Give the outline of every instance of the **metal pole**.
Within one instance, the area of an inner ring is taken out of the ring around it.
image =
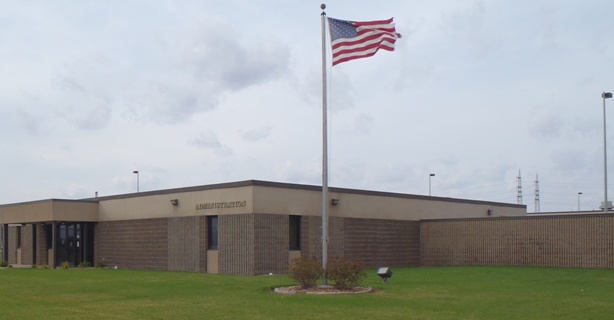
[[[604,153],[604,202],[603,207],[604,213],[608,214],[608,206],[607,185],[607,154],[606,131],[606,105],[605,100],[612,97],[612,94],[608,92],[602,92],[603,106],[603,131]]]
[[[137,194],[139,191],[139,186],[140,182],[139,181],[139,171],[133,171],[134,175],[135,173],[137,177]]]
[[[582,192],[578,192],[578,211],[580,211],[580,195],[582,195]]]
[[[436,175],[432,173],[430,174],[429,175],[429,196],[431,196],[431,177],[435,176]]]
[[[328,254],[327,250],[328,238],[328,154],[327,150],[328,146],[327,129],[327,98],[326,49],[326,22],[325,24],[326,14],[323,10],[321,16],[322,42],[322,88],[323,92],[322,105],[322,141],[323,145],[322,154],[323,154],[322,161],[322,240],[322,266],[324,273],[322,281],[322,285],[327,285],[327,276],[325,271],[327,266],[327,258]],[[321,9],[324,10],[327,6],[325,4],[321,4]]]

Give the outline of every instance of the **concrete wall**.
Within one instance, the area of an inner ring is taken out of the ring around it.
[[[541,266],[595,268],[614,268],[614,215],[596,215],[482,219],[421,221],[421,266],[495,265],[516,266]]]

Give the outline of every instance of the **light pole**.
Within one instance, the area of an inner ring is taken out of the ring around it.
[[[580,195],[582,195],[582,192],[578,192],[578,211],[580,211]]]
[[[435,174],[431,173],[429,175],[429,196],[431,196],[431,178],[435,176]]]
[[[607,152],[606,145],[607,147],[606,140],[606,107],[605,109],[606,104],[605,102],[607,98],[612,98],[612,93],[608,92],[602,92],[603,106],[603,131],[604,153],[604,203],[603,205],[604,213],[608,213],[607,187]]]
[[[139,171],[133,171],[133,174],[136,174],[137,180],[137,194],[139,191]]]

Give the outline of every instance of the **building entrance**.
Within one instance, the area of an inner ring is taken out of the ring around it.
[[[93,223],[71,222],[69,222],[56,224],[56,265],[60,266],[60,265],[67,261],[71,267],[77,266],[83,262],[88,262],[93,266],[93,252],[94,250]]]

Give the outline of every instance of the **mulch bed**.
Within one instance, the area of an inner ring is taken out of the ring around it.
[[[324,295],[347,294],[351,294],[368,293],[373,291],[373,288],[369,287],[355,287],[351,289],[344,290],[338,289],[328,286],[319,286],[308,288],[304,288],[301,286],[292,286],[286,287],[275,288],[274,292],[281,294],[317,294]]]

